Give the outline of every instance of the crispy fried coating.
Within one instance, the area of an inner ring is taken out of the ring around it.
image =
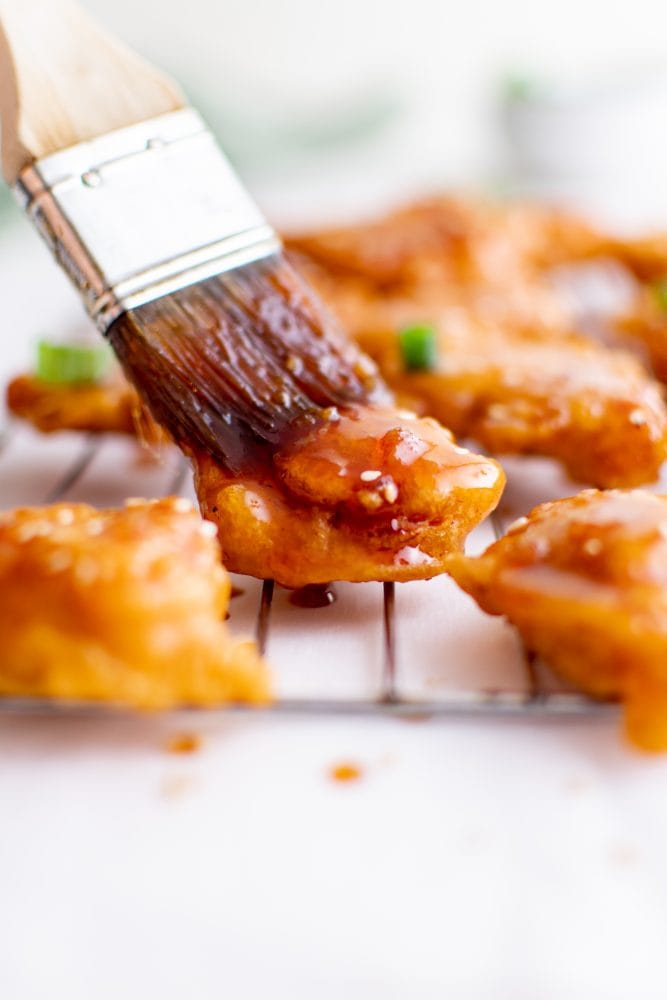
[[[546,266],[571,257],[593,256],[601,241],[594,232],[561,214],[528,206],[501,210],[440,198],[399,212],[380,222],[291,239],[290,244],[306,274],[366,352],[376,360],[385,379],[401,397],[414,400],[458,435],[473,438],[494,453],[538,454],[559,459],[575,479],[605,487],[632,486],[655,481],[667,453],[667,416],[662,391],[631,354],[601,346],[572,331],[568,304],[541,275]],[[438,362],[432,370],[413,372],[405,370],[397,334],[402,326],[416,322],[432,324],[438,338]]]
[[[11,413],[29,422],[39,430],[46,433],[62,430],[78,430],[94,432],[114,431],[126,434],[135,434],[135,423],[133,415],[138,402],[136,393],[125,380],[119,377],[99,383],[87,383],[75,384],[46,382],[33,375],[25,374],[16,377],[8,384],[6,397],[7,405]]]
[[[166,432],[156,424],[142,405],[134,388],[119,373],[101,382],[73,384],[48,382],[28,374],[17,376],[8,385],[6,395],[8,409],[14,415],[25,420],[44,433],[66,430],[100,433],[112,432],[136,436],[148,444],[165,443],[168,439]]]
[[[0,662],[0,694],[109,702],[149,709],[181,705],[211,705],[230,701],[265,702],[268,697],[268,673],[252,641],[233,639],[222,620],[230,597],[230,579],[221,564],[214,526],[202,521],[188,500],[170,498],[158,501],[129,501],[125,509],[100,511],[83,504],[58,504],[50,507],[17,509],[0,515],[0,631],[3,647]]]
[[[591,489],[571,498],[540,505],[477,559],[455,554],[447,561],[450,574],[490,614],[504,615],[517,627],[529,649],[538,653],[557,673],[595,697],[621,699],[625,708],[625,725],[628,736],[637,746],[650,750],[667,750],[667,498],[639,490],[599,492]]]
[[[566,261],[588,259],[606,251],[609,241],[583,220],[560,209],[533,203],[501,203],[469,198],[442,196],[418,201],[365,224],[335,228],[311,234],[287,235],[287,247],[322,265],[328,272],[358,278],[386,291],[433,283],[502,285],[522,271],[536,272]]]
[[[438,329],[438,363],[432,371],[405,372],[396,335],[388,333],[375,355],[386,378],[399,394],[423,401],[427,411],[458,435],[473,438],[494,454],[520,454],[549,456],[561,461],[573,479],[603,487],[634,486],[655,481],[667,453],[667,416],[661,387],[647,376],[639,361],[627,352],[605,349],[575,334],[548,338],[502,332],[477,324],[473,327],[464,317],[452,317],[452,322]]]
[[[504,484],[504,474],[496,462],[456,446],[450,433],[433,421],[389,408],[358,407],[343,411],[326,424],[303,431],[294,441],[279,450],[265,470],[240,479],[229,475],[204,453],[194,457],[196,489],[203,515],[217,524],[225,564],[233,571],[260,577],[272,577],[289,588],[337,580],[408,580],[433,577],[442,571],[446,554],[461,548],[468,532],[496,507]]]

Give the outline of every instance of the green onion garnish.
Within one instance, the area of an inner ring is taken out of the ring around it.
[[[415,324],[403,328],[399,334],[399,340],[404,367],[408,371],[420,371],[431,370],[436,367],[438,356],[436,331],[432,326],[425,324]]]
[[[107,345],[60,344],[42,340],[37,345],[37,362],[36,373],[38,378],[53,383],[75,383],[100,381],[107,373],[111,364],[112,353]]]
[[[527,103],[542,95],[543,89],[542,85],[535,79],[522,75],[513,74],[506,77],[502,84],[503,95],[507,103]]]
[[[655,302],[662,312],[667,314],[667,277],[663,277],[658,279],[651,284],[651,289]]]

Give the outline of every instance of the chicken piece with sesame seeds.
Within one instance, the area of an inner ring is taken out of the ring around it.
[[[667,412],[662,389],[636,358],[622,350],[611,350],[572,330],[573,316],[567,300],[544,277],[547,264],[592,255],[602,244],[590,230],[554,211],[533,206],[500,207],[442,198],[408,207],[376,222],[292,238],[287,241],[304,273],[363,349],[376,361],[385,380],[401,396],[412,400],[459,436],[472,438],[494,454],[536,454],[562,461],[572,478],[601,487],[636,486],[655,481],[667,453]],[[398,334],[412,323],[431,326],[435,342],[428,361],[420,367],[408,363]]]
[[[446,555],[461,548],[468,533],[497,506],[504,484],[504,475],[498,463],[456,445],[450,433],[432,420],[389,407],[355,407],[336,412],[327,423],[306,428],[278,450],[264,471],[239,478],[226,472],[207,455],[194,455],[196,489],[203,515],[217,524],[225,566],[239,573],[272,578],[290,588],[337,580],[353,581],[426,579],[442,572]]]
[[[626,733],[637,746],[650,750],[667,750],[667,497],[640,490],[586,491],[577,496],[540,505],[476,559],[455,554],[448,559],[448,571],[487,613],[505,616],[517,627],[527,647],[541,656],[555,672],[594,697],[619,699],[624,703]]]
[[[512,454],[541,455],[559,460],[574,480],[599,487],[633,487],[656,481],[667,454],[667,411],[661,386],[647,375],[638,359],[623,351],[606,349],[572,333],[547,338],[465,323],[465,330],[458,323],[436,330],[437,360],[432,370],[406,371],[395,332],[388,331],[376,353],[385,378],[401,394],[420,400],[429,414],[437,418],[459,436],[472,438],[494,455]]]
[[[121,510],[97,510],[85,504],[61,504],[40,508],[24,508],[0,514],[0,632],[4,642],[0,662],[0,695],[64,699],[68,701],[103,701],[145,709],[184,705],[212,705],[234,701],[264,703],[269,697],[268,672],[253,642],[232,637],[223,621],[230,595],[230,579],[221,565],[214,525],[202,520],[189,501],[178,497],[156,501],[132,500]]]

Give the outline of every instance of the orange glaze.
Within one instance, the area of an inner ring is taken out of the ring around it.
[[[167,498],[157,501],[129,500],[121,510],[97,510],[87,505],[63,503],[0,513],[0,634],[3,640],[0,661],[0,695],[111,702],[148,709],[187,705],[217,705],[234,700],[262,704],[269,699],[268,670],[253,641],[234,638],[222,622],[229,600],[230,580],[221,564],[214,526],[203,522],[191,503],[183,498]]]
[[[456,487],[466,489],[493,488],[498,482],[498,469],[486,458],[457,445],[452,435],[434,420],[388,407],[364,408],[344,410],[338,419],[307,433],[293,445],[279,452],[274,460],[282,479],[295,496],[331,503],[343,503],[371,512],[391,508],[399,495],[403,514],[439,510],[444,494]]]
[[[288,242],[304,272],[361,347],[373,357],[391,388],[461,436],[475,440],[492,454],[539,454],[560,460],[574,479],[604,487],[636,486],[655,481],[667,453],[667,412],[661,389],[636,359],[625,352],[610,349],[571,332],[576,319],[571,299],[548,280],[544,268],[563,261],[589,259],[609,250],[609,241],[581,221],[544,207],[528,205],[498,206],[440,198],[409,206],[383,219],[351,227],[294,237]],[[396,331],[415,322],[430,324],[436,330],[438,362],[432,369],[406,372]],[[658,376],[667,373],[665,323],[655,318],[656,304],[648,298],[624,324],[646,343]],[[647,255],[667,258],[664,238]]]
[[[667,498],[639,490],[599,492],[591,489],[571,498],[541,505],[509,528],[508,534],[476,559],[457,554],[449,558],[449,572],[486,612],[504,615],[517,626],[528,648],[539,654],[556,672],[594,696],[620,698],[625,704],[626,731],[633,742],[646,749],[667,750]]]
[[[494,461],[456,446],[450,433],[433,421],[387,407],[357,407],[335,414],[326,424],[307,429],[276,454],[267,473],[233,477],[206,455],[195,456],[196,487],[203,515],[217,523],[224,561],[232,571],[273,578],[291,588],[337,580],[402,580],[424,578],[441,573],[446,555],[461,548],[468,532],[496,506],[505,480],[501,469]]]

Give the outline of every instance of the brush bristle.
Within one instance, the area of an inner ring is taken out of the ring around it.
[[[343,405],[386,400],[389,396],[371,361],[340,334],[333,319],[282,256],[275,256],[211,278],[125,313],[111,326],[108,337],[130,381],[135,385],[156,419],[185,450],[205,449],[233,473],[243,471],[261,449],[279,446],[296,422],[322,419],[327,409]]]

